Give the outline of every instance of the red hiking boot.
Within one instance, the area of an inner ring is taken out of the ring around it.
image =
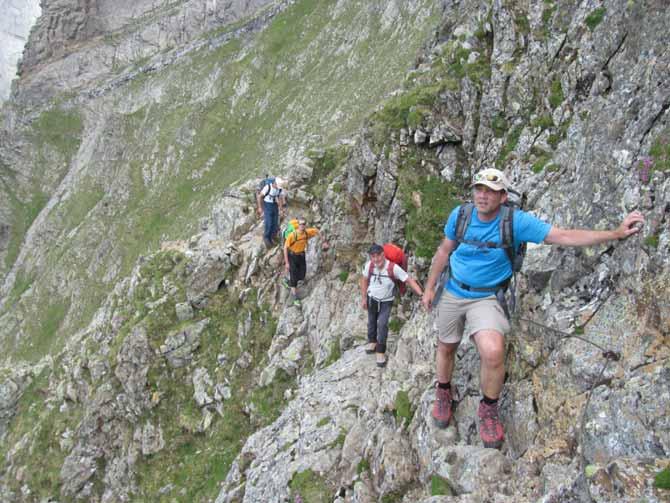
[[[480,420],[479,431],[484,447],[491,448],[500,449],[503,443],[504,437],[504,430],[498,414],[498,408],[497,404],[488,405],[481,400],[478,411],[478,416]]]
[[[440,428],[446,428],[448,425],[452,416],[452,398],[451,389],[442,389],[436,386],[436,397],[433,404],[432,415],[436,425]]]

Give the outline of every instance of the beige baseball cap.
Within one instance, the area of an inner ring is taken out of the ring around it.
[[[508,191],[509,183],[503,172],[494,168],[487,168],[476,173],[473,177],[473,181],[471,186],[480,185],[484,185],[496,191]]]

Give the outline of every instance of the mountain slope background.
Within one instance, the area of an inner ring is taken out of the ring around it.
[[[80,3],[63,0],[47,2],[26,50],[12,99],[4,107],[1,147],[0,257],[3,261],[0,332],[5,353],[0,406],[3,464],[1,493],[6,501],[296,501],[555,501],[665,501],[670,440],[668,268],[670,181],[668,10],[663,2],[372,2],[340,1],[250,2]],[[410,296],[402,300],[392,322],[390,366],[380,372],[362,352],[366,323],[358,302],[357,277],[369,242],[393,240],[409,246],[412,273],[424,281],[448,211],[466,196],[472,172],[492,164],[506,170],[525,196],[526,207],[559,227],[613,228],[633,208],[646,213],[643,232],[628,241],[583,249],[531,247],[519,285],[519,309],[508,342],[508,366],[502,408],[507,437],[502,453],[480,448],[474,419],[478,395],[478,357],[471,344],[463,343],[454,380],[459,399],[453,425],[442,431],[432,425],[434,338],[429,317]],[[262,247],[260,225],[253,213],[253,186],[266,171],[290,178],[291,212],[304,215],[323,231],[307,257],[310,267],[302,310],[288,305],[286,292],[276,282],[281,256]]]
[[[293,165],[305,162],[304,150],[329,142],[358,125],[368,109],[401,83],[408,66],[437,24],[437,7],[428,2],[407,4],[326,2],[279,3],[239,27],[222,28],[223,33],[200,34],[203,40],[159,55],[136,69],[121,70],[101,82],[84,72],[88,86],[77,91],[83,77],[76,75],[68,83],[71,53],[55,63],[37,61],[17,102],[42,100],[42,85],[47,85],[46,94],[58,94],[49,102],[8,113],[6,134],[23,148],[19,159],[8,151],[3,166],[4,213],[9,224],[3,254],[5,271],[1,324],[5,345],[22,358],[36,359],[61,346],[67,334],[85,323],[116,280],[128,274],[138,254],[156,247],[161,237],[177,237],[196,228],[195,224],[225,187],[253,173],[284,172]],[[91,35],[80,50],[92,60],[113,46],[113,41]],[[37,79],[57,71],[65,74],[64,86],[55,89]],[[101,77],[114,72],[114,64]]]

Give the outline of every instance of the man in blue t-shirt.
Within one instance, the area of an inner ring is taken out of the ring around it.
[[[437,375],[436,398],[431,412],[438,427],[446,427],[450,421],[452,396],[450,382],[455,363],[455,356],[467,320],[468,336],[472,337],[480,356],[480,385],[483,396],[479,406],[480,436],[485,447],[501,448],[504,438],[504,430],[498,414],[497,402],[502,389],[505,374],[504,361],[504,335],[510,327],[502,308],[496,298],[495,292],[512,274],[512,266],[504,248],[476,246],[486,242],[501,243],[500,228],[500,206],[507,201],[508,180],[501,171],[490,168],[477,173],[472,181],[474,209],[460,246],[456,239],[456,225],[459,208],[452,210],[444,230],[445,236],[434,257],[422,300],[424,307],[430,310],[435,296],[437,279],[449,260],[450,274],[437,308],[438,345],[436,359]],[[586,246],[625,238],[637,232],[644,222],[644,216],[637,211],[630,213],[616,229],[608,231],[562,229],[552,226],[521,210],[515,210],[513,217],[514,246],[518,247],[524,242],[555,244],[566,246]]]

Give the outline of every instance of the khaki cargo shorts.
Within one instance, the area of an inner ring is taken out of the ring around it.
[[[504,334],[510,330],[510,326],[502,308],[494,295],[479,299],[469,299],[456,297],[445,289],[438,304],[434,327],[438,334],[439,341],[446,343],[459,343],[464,335],[471,336],[481,330],[494,330]]]

